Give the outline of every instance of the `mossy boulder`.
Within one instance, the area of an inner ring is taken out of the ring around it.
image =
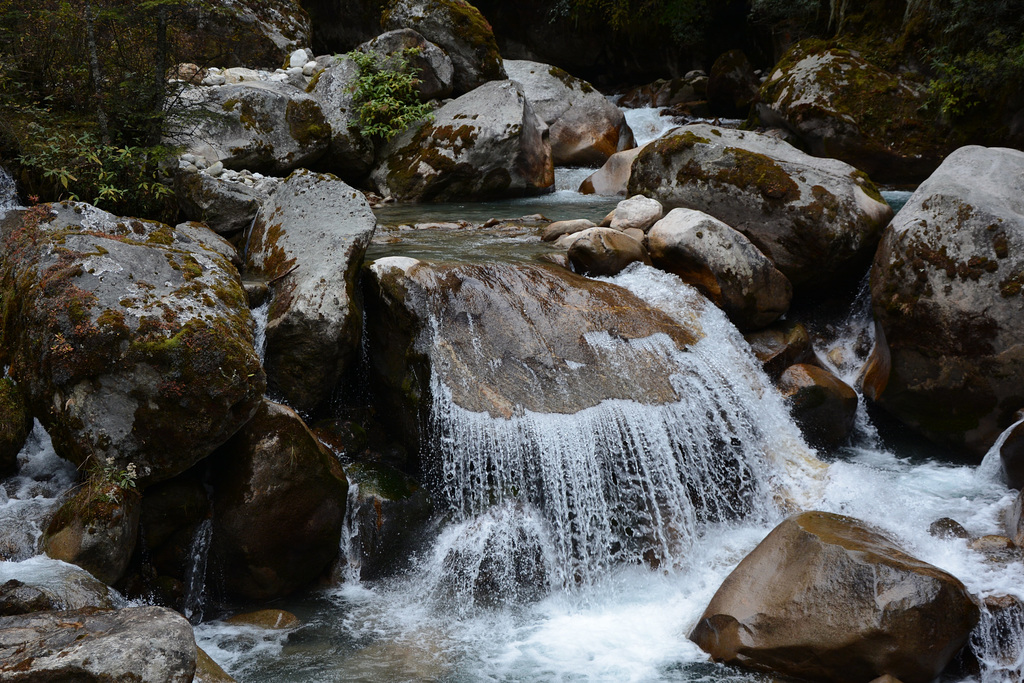
[[[789,129],[813,155],[843,160],[882,182],[919,182],[935,169],[948,150],[947,132],[924,106],[928,97],[927,89],[909,76],[880,68],[859,54],[817,41],[804,41],[793,46],[783,57],[761,88],[757,110],[761,123]]]
[[[462,95],[490,81],[507,79],[491,25],[475,7],[464,0],[393,0],[382,14],[381,25],[385,30],[412,29],[443,49],[451,59],[454,69],[453,83],[455,95]]]
[[[600,166],[613,154],[636,146],[633,134],[621,110],[610,102],[588,82],[574,77],[558,67],[525,60],[504,60],[508,78],[521,84],[535,111],[548,126],[554,165],[559,166]]]
[[[482,86],[436,110],[433,120],[411,127],[388,143],[372,176],[380,192],[400,200],[425,201],[477,200],[534,195],[552,191],[554,182],[553,162],[548,128],[537,115],[520,85],[513,81],[493,81]]]
[[[25,398],[16,384],[8,377],[2,377],[0,381],[0,476],[5,476],[12,473],[17,468],[17,456],[25,442],[31,429],[32,421]]]
[[[201,64],[209,63],[271,69],[279,68],[292,51],[311,45],[310,19],[297,0],[215,0],[207,4],[205,11],[180,13],[169,26],[171,38],[190,46],[189,58]]]
[[[957,150],[920,186],[886,230],[871,270],[872,305],[879,333],[864,384],[867,394],[905,423],[939,443],[980,459],[1001,433],[1015,421],[1015,414],[1024,404],[1024,269],[1024,151],[971,146]]]
[[[266,368],[270,387],[288,400],[298,410],[311,410],[328,398],[342,374],[358,353],[362,318],[355,295],[355,281],[365,251],[374,232],[377,222],[363,194],[335,177],[302,170],[283,181],[258,214],[247,239],[245,270],[247,277],[271,282],[273,289],[266,334]]]
[[[307,90],[320,104],[331,130],[328,149],[322,161],[324,167],[348,182],[358,182],[365,178],[373,166],[374,158],[374,144],[353,126],[358,120],[359,116],[354,103],[354,90],[359,74],[359,68],[351,58],[340,56],[332,59],[330,64],[311,81]]]
[[[359,46],[359,50],[380,55],[384,58],[395,53],[402,53],[408,61],[410,69],[415,73],[416,79],[415,87],[421,101],[447,98],[453,91],[454,68],[451,59],[446,52],[414,30],[406,28],[386,32]]]
[[[257,414],[216,456],[213,503],[214,507],[210,565],[211,576],[230,576],[223,589],[233,597],[256,600],[267,600],[286,595],[308,584],[324,572],[338,553],[347,495],[347,483],[340,464],[318,441],[299,416],[290,408],[264,399]]]
[[[680,127],[646,146],[633,161],[628,187],[629,195],[643,194],[660,200],[665,206],[695,209],[711,215],[744,234],[797,288],[818,286],[857,276],[867,264],[893,212],[864,173],[841,161],[810,156],[775,137],[701,124]]]
[[[118,217],[86,204],[69,202],[36,206],[7,221],[0,266],[0,365],[10,366],[10,374],[28,398],[34,415],[45,425],[58,454],[80,465],[90,461],[105,463],[111,457],[116,470],[125,470],[131,462],[137,467],[139,487],[179,474],[212,452],[251,417],[262,395],[266,381],[253,345],[253,323],[237,271],[225,254],[219,237],[207,229],[184,224],[180,229],[154,222]]]

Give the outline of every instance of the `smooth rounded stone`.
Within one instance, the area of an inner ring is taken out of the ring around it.
[[[4,681],[68,681],[126,683],[191,683],[196,669],[196,646],[191,625],[185,618],[170,609],[146,606],[111,610],[86,609],[73,611],[39,612],[26,615],[0,617],[0,676]]]
[[[538,115],[549,126],[553,160],[556,166],[597,166],[604,163],[612,154],[635,147],[635,140],[621,110],[610,102],[588,82],[574,77],[558,67],[526,60],[504,60],[504,66],[509,79],[519,82]]]
[[[598,223],[598,227],[610,227],[615,215],[615,209],[613,209]]]
[[[392,0],[386,7],[381,18],[381,26],[388,31],[406,28],[413,29],[444,50],[450,58],[454,69],[453,83],[455,95],[462,95],[490,81],[507,79],[492,28],[482,14],[471,4],[462,0]]]
[[[324,166],[348,182],[356,182],[365,178],[373,166],[374,158],[374,147],[372,141],[361,134],[354,126],[359,118],[354,99],[354,92],[360,69],[352,59],[346,56],[332,57],[322,71],[310,83],[306,91],[319,102],[330,129],[330,140],[328,149],[321,162]]]
[[[1024,490],[1015,499],[1014,503],[1006,513],[1005,526],[1008,536],[1013,540],[1015,545],[1020,548],[1024,548]]]
[[[410,66],[416,74],[416,89],[422,101],[447,98],[453,91],[454,68],[451,59],[446,52],[414,30],[406,28],[386,32],[359,46],[358,50],[384,55],[389,55],[407,50],[414,50],[416,54],[410,54],[407,58]]]
[[[265,399],[252,420],[217,453],[213,478],[213,530],[210,548],[210,576],[230,576],[223,588],[231,595],[243,599],[268,600],[289,594],[311,582],[323,573],[338,553],[348,488],[344,474],[336,458],[324,448],[292,409]]]
[[[969,548],[980,552],[998,552],[1010,550],[1014,547],[1014,543],[1010,538],[1000,535],[986,535],[971,540],[967,543]]]
[[[630,237],[642,245],[646,246],[646,235],[643,230],[636,228],[627,228],[621,231],[626,236]]]
[[[587,219],[573,219],[558,221],[550,224],[543,232],[540,239],[545,242],[549,242],[554,241],[565,235],[571,235],[596,226],[593,222]]]
[[[201,648],[197,648],[197,662],[195,676],[193,683],[236,683],[236,680],[226,673],[220,665],[215,661]]]
[[[235,251],[213,232],[186,224],[175,228],[159,223],[115,216],[86,204],[69,202],[36,206],[15,218],[16,232],[7,234],[0,256],[0,290],[5,300],[18,301],[22,315],[18,325],[0,329],[0,365],[10,366],[10,376],[18,382],[50,436],[56,453],[76,464],[112,461],[112,468],[119,472],[135,464],[139,488],[179,474],[207,456],[251,417],[265,389],[265,377],[253,345],[253,323],[237,271],[222,250]]]
[[[268,189],[273,190],[273,183],[263,183],[258,187],[214,177],[205,173],[178,173],[174,180],[175,196],[184,215],[191,220],[204,222],[212,230],[220,234],[229,234],[248,228],[260,207],[269,195]]]
[[[189,88],[181,96],[189,108],[202,110],[206,116],[190,115],[187,121],[172,117],[168,124],[171,132],[169,144],[181,145],[195,154],[220,161],[225,168],[237,170],[248,169],[279,176],[300,167],[308,167],[325,154],[332,136],[332,127],[325,116],[319,100],[292,84],[269,81],[248,81],[215,88]]]
[[[88,481],[57,510],[44,533],[42,541],[43,550],[49,557],[82,567],[105,584],[113,585],[123,577],[134,552],[137,539],[140,513],[140,495],[135,491],[122,489],[115,483],[94,478]]]
[[[582,194],[595,194],[605,196],[626,195],[633,162],[645,145],[612,154],[600,168],[583,181],[578,190]]]
[[[839,159],[857,167],[879,181],[889,183],[919,182],[935,169],[948,149],[947,130],[927,113],[928,89],[907,78],[875,66],[860,54],[813,41],[799,42],[784,55],[760,90],[757,115],[764,126],[785,128],[795,134],[803,146],[814,155]]]
[[[521,86],[513,81],[493,81],[483,85],[436,110],[432,121],[412,126],[391,140],[381,154],[381,161],[371,174],[380,194],[400,200],[425,201],[463,201],[535,195],[550,192],[554,185],[554,172],[547,127],[534,111]]]
[[[810,680],[861,683],[887,673],[909,683],[926,683],[933,680],[964,645],[979,617],[979,610],[962,583],[950,574],[908,555],[896,545],[858,520],[825,512],[803,512],[784,520],[741,562],[720,587],[689,637],[717,661]]]
[[[679,276],[683,281],[694,286],[724,311],[741,330],[758,329],[772,323],[789,309],[793,291],[791,283],[745,236],[713,217],[699,211],[688,209],[673,209],[648,231],[647,245],[652,262],[656,267]]]
[[[766,329],[747,333],[744,336],[754,354],[762,364],[763,369],[774,380],[778,380],[784,370],[794,364],[807,363],[813,360],[814,354],[811,338],[803,323],[787,321],[778,323]]]
[[[980,459],[1014,419],[1023,402],[1020,377],[1024,377],[1024,204],[1024,151],[968,146],[955,151],[915,192],[885,232],[871,270],[872,309],[879,332],[864,383],[866,394],[903,422],[939,444]]]
[[[17,457],[31,430],[32,424],[32,417],[28,410],[25,398],[18,386],[8,377],[1,377],[0,382],[0,477],[13,473],[17,467]]]
[[[857,393],[844,382],[826,370],[815,365],[797,364],[785,369],[778,381],[778,388],[789,404],[794,419],[811,445],[822,448],[834,448],[843,444],[853,429],[858,401]]]
[[[38,555],[22,562],[0,562],[0,614],[7,615],[22,614],[43,610],[77,610],[85,608],[111,609],[126,606],[122,596],[81,567]]]
[[[640,195],[636,195],[620,201],[617,205],[609,227],[616,230],[623,230],[629,228],[636,228],[646,232],[659,220],[663,217],[664,211],[661,203],[654,199]]]
[[[289,55],[287,64],[289,68],[302,67],[309,61],[310,56],[305,49],[297,49]]]
[[[328,399],[339,378],[358,355],[362,316],[355,296],[356,278],[362,259],[376,227],[376,219],[362,193],[333,176],[302,170],[289,176],[263,205],[248,236],[244,271],[249,279],[261,279],[272,284],[272,297],[266,330],[265,365],[269,386],[298,410],[310,411]]]
[[[678,128],[646,146],[634,161],[629,182],[629,194],[642,194],[659,200],[667,208],[686,207],[706,212],[747,236],[798,289],[815,287],[860,276],[893,212],[870,180],[859,171],[841,161],[813,157],[772,136],[699,124]]]
[[[253,626],[269,630],[286,630],[298,627],[302,624],[301,620],[295,615],[285,610],[268,608],[256,611],[233,615],[224,620],[226,623]]]
[[[574,272],[590,276],[611,276],[617,274],[635,261],[650,265],[651,261],[646,249],[641,243],[615,229],[594,227],[575,234],[568,248],[568,258]]]
[[[931,535],[943,539],[969,539],[970,536],[966,529],[958,522],[948,517],[944,517],[934,521],[929,527],[928,532]]]
[[[1003,472],[1007,483],[1011,488],[1024,489],[1024,422],[1012,429],[1000,448],[999,454]],[[1023,417],[1019,412],[1014,416],[1019,419]]]
[[[717,116],[732,118],[747,118],[752,104],[756,99],[761,85],[747,56],[742,50],[731,50],[719,56],[712,66],[707,83],[707,97],[713,113]]]

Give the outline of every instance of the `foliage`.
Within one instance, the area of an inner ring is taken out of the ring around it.
[[[682,46],[691,47],[702,45],[705,41],[707,32],[716,13],[724,8],[727,3],[716,3],[709,0],[568,0],[558,6],[561,13],[582,17],[598,18],[617,31],[630,32],[648,27],[652,22],[668,28],[674,40]]]
[[[346,54],[359,68],[359,75],[352,87],[359,118],[350,125],[365,137],[390,140],[403,131],[414,122],[432,118],[431,105],[419,101],[416,85],[417,70],[410,66],[409,58],[419,53],[415,47],[385,56],[372,52],[354,51]]]
[[[135,463],[129,463],[125,469],[121,469],[116,466],[113,458],[109,457],[102,463],[96,462],[90,467],[89,488],[91,496],[105,502],[116,504],[120,502],[120,497],[122,492],[136,489],[137,470]]]

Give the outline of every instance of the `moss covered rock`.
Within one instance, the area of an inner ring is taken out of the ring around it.
[[[17,456],[25,442],[31,428],[32,420],[25,399],[17,385],[8,377],[0,378],[0,476],[4,476],[13,472],[17,466]]]
[[[35,206],[8,221],[0,264],[0,365],[7,366],[50,435],[57,453],[78,464],[113,458],[116,469],[125,470],[130,462],[137,467],[140,487],[176,475],[208,455],[251,417],[264,390],[264,376],[253,346],[253,324],[237,271],[224,253],[222,241],[208,229],[184,224],[180,230],[160,223],[118,217],[85,204],[68,202]]]
[[[359,73],[359,68],[352,59],[342,56],[335,59],[311,81],[307,90],[320,104],[331,130],[329,147],[322,161],[324,167],[348,182],[357,182],[365,178],[373,166],[374,158],[374,144],[352,126],[358,121],[359,116],[354,103],[354,90]]]
[[[454,68],[451,59],[446,52],[414,30],[407,28],[386,32],[359,46],[359,50],[384,56],[401,53],[407,58],[410,68],[416,76],[415,87],[421,101],[447,98],[453,92]]]
[[[813,157],[774,137],[701,124],[682,127],[647,145],[634,160],[628,186],[628,194],[642,194],[658,199],[668,207],[692,208],[711,215],[744,234],[796,287],[826,284],[861,274],[893,212],[864,173],[840,161]]]

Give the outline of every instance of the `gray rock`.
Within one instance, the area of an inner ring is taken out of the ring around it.
[[[587,219],[573,219],[553,222],[542,232],[541,240],[547,242],[554,241],[565,235],[569,235],[574,234],[596,226],[593,222]]]
[[[579,189],[581,194],[596,194],[604,196],[626,195],[633,162],[643,147],[636,147],[625,151],[613,153],[600,168],[583,181]]]
[[[684,281],[695,286],[714,303],[725,311],[737,326],[743,329],[758,329],[770,324],[787,311],[792,299],[792,284],[744,235],[705,213],[689,209],[674,209],[649,230],[647,244],[653,264],[663,270],[676,274]]]
[[[838,160],[814,158],[773,137],[701,124],[681,127],[646,146],[633,163],[628,194],[642,194],[660,200],[665,206],[697,209],[713,216],[747,236],[796,287],[820,285],[860,274],[893,212],[862,172]]]
[[[1024,151],[971,146],[956,150],[914,194],[886,231],[872,267],[872,306],[880,333],[864,383],[866,393],[901,420],[934,440],[980,458],[1014,419],[1015,412],[1024,404],[1021,385],[1024,369],[1024,207]]]
[[[519,82],[538,115],[549,126],[553,160],[556,166],[597,166],[603,163],[613,154],[636,146],[633,135],[621,110],[610,102],[587,82],[574,77],[558,67],[525,60],[505,60],[504,65],[509,79]]]
[[[512,81],[494,81],[486,84],[438,109],[434,114],[434,120],[410,128],[388,143],[372,176],[381,194],[403,200],[425,201],[468,200],[534,195],[550,191],[553,187],[554,173],[547,127],[535,113],[519,84]]]
[[[239,182],[234,182],[213,177],[205,173],[178,173],[174,181],[175,194],[182,212],[191,220],[202,221],[217,233],[227,234],[248,228],[266,197],[267,193]]]
[[[453,87],[454,69],[451,58],[439,47],[412,29],[406,28],[387,32],[359,46],[359,50],[387,55],[414,48],[418,53],[408,58],[409,64],[415,71],[417,81],[416,88],[422,101],[445,98],[452,94]]]
[[[3,598],[0,598],[0,613],[7,615],[43,610],[76,610],[90,607],[108,609],[126,606],[124,598],[85,570],[73,565],[50,559],[40,555],[22,562],[0,562],[0,584],[4,584]],[[23,598],[32,596],[35,601],[36,609],[17,610],[17,605]],[[6,591],[8,583],[13,590]]]
[[[654,199],[641,195],[637,195],[621,201],[617,205],[609,227],[616,230],[624,230],[630,228],[640,229],[646,232],[664,215],[661,203]]]
[[[311,410],[327,398],[359,349],[361,314],[354,299],[356,275],[377,223],[362,193],[334,177],[300,170],[284,180],[257,216],[249,235],[245,268],[246,276],[272,282],[273,292],[266,334],[266,367],[270,388],[284,396],[295,409]]]
[[[113,611],[88,609],[74,611],[38,612],[27,615],[0,617],[0,679],[7,681],[64,681],[136,683],[191,683],[196,669],[196,646],[191,625],[177,613],[162,607],[131,607]]]
[[[351,126],[359,119],[354,103],[354,87],[360,71],[353,61],[346,57],[332,58],[328,66],[311,81],[308,91],[320,104],[331,130],[329,147],[322,164],[348,182],[356,182],[366,177],[373,165],[374,149],[372,142]]]
[[[589,276],[611,276],[617,274],[635,261],[650,265],[651,261],[646,249],[640,242],[616,229],[608,228],[594,227],[572,235],[572,240],[568,247],[568,259],[574,271]]]
[[[177,14],[173,28],[188,36],[192,57],[198,64],[211,63],[274,69],[281,66],[292,52],[311,43],[312,35],[309,17],[296,0],[214,0],[208,4],[211,11]]]

